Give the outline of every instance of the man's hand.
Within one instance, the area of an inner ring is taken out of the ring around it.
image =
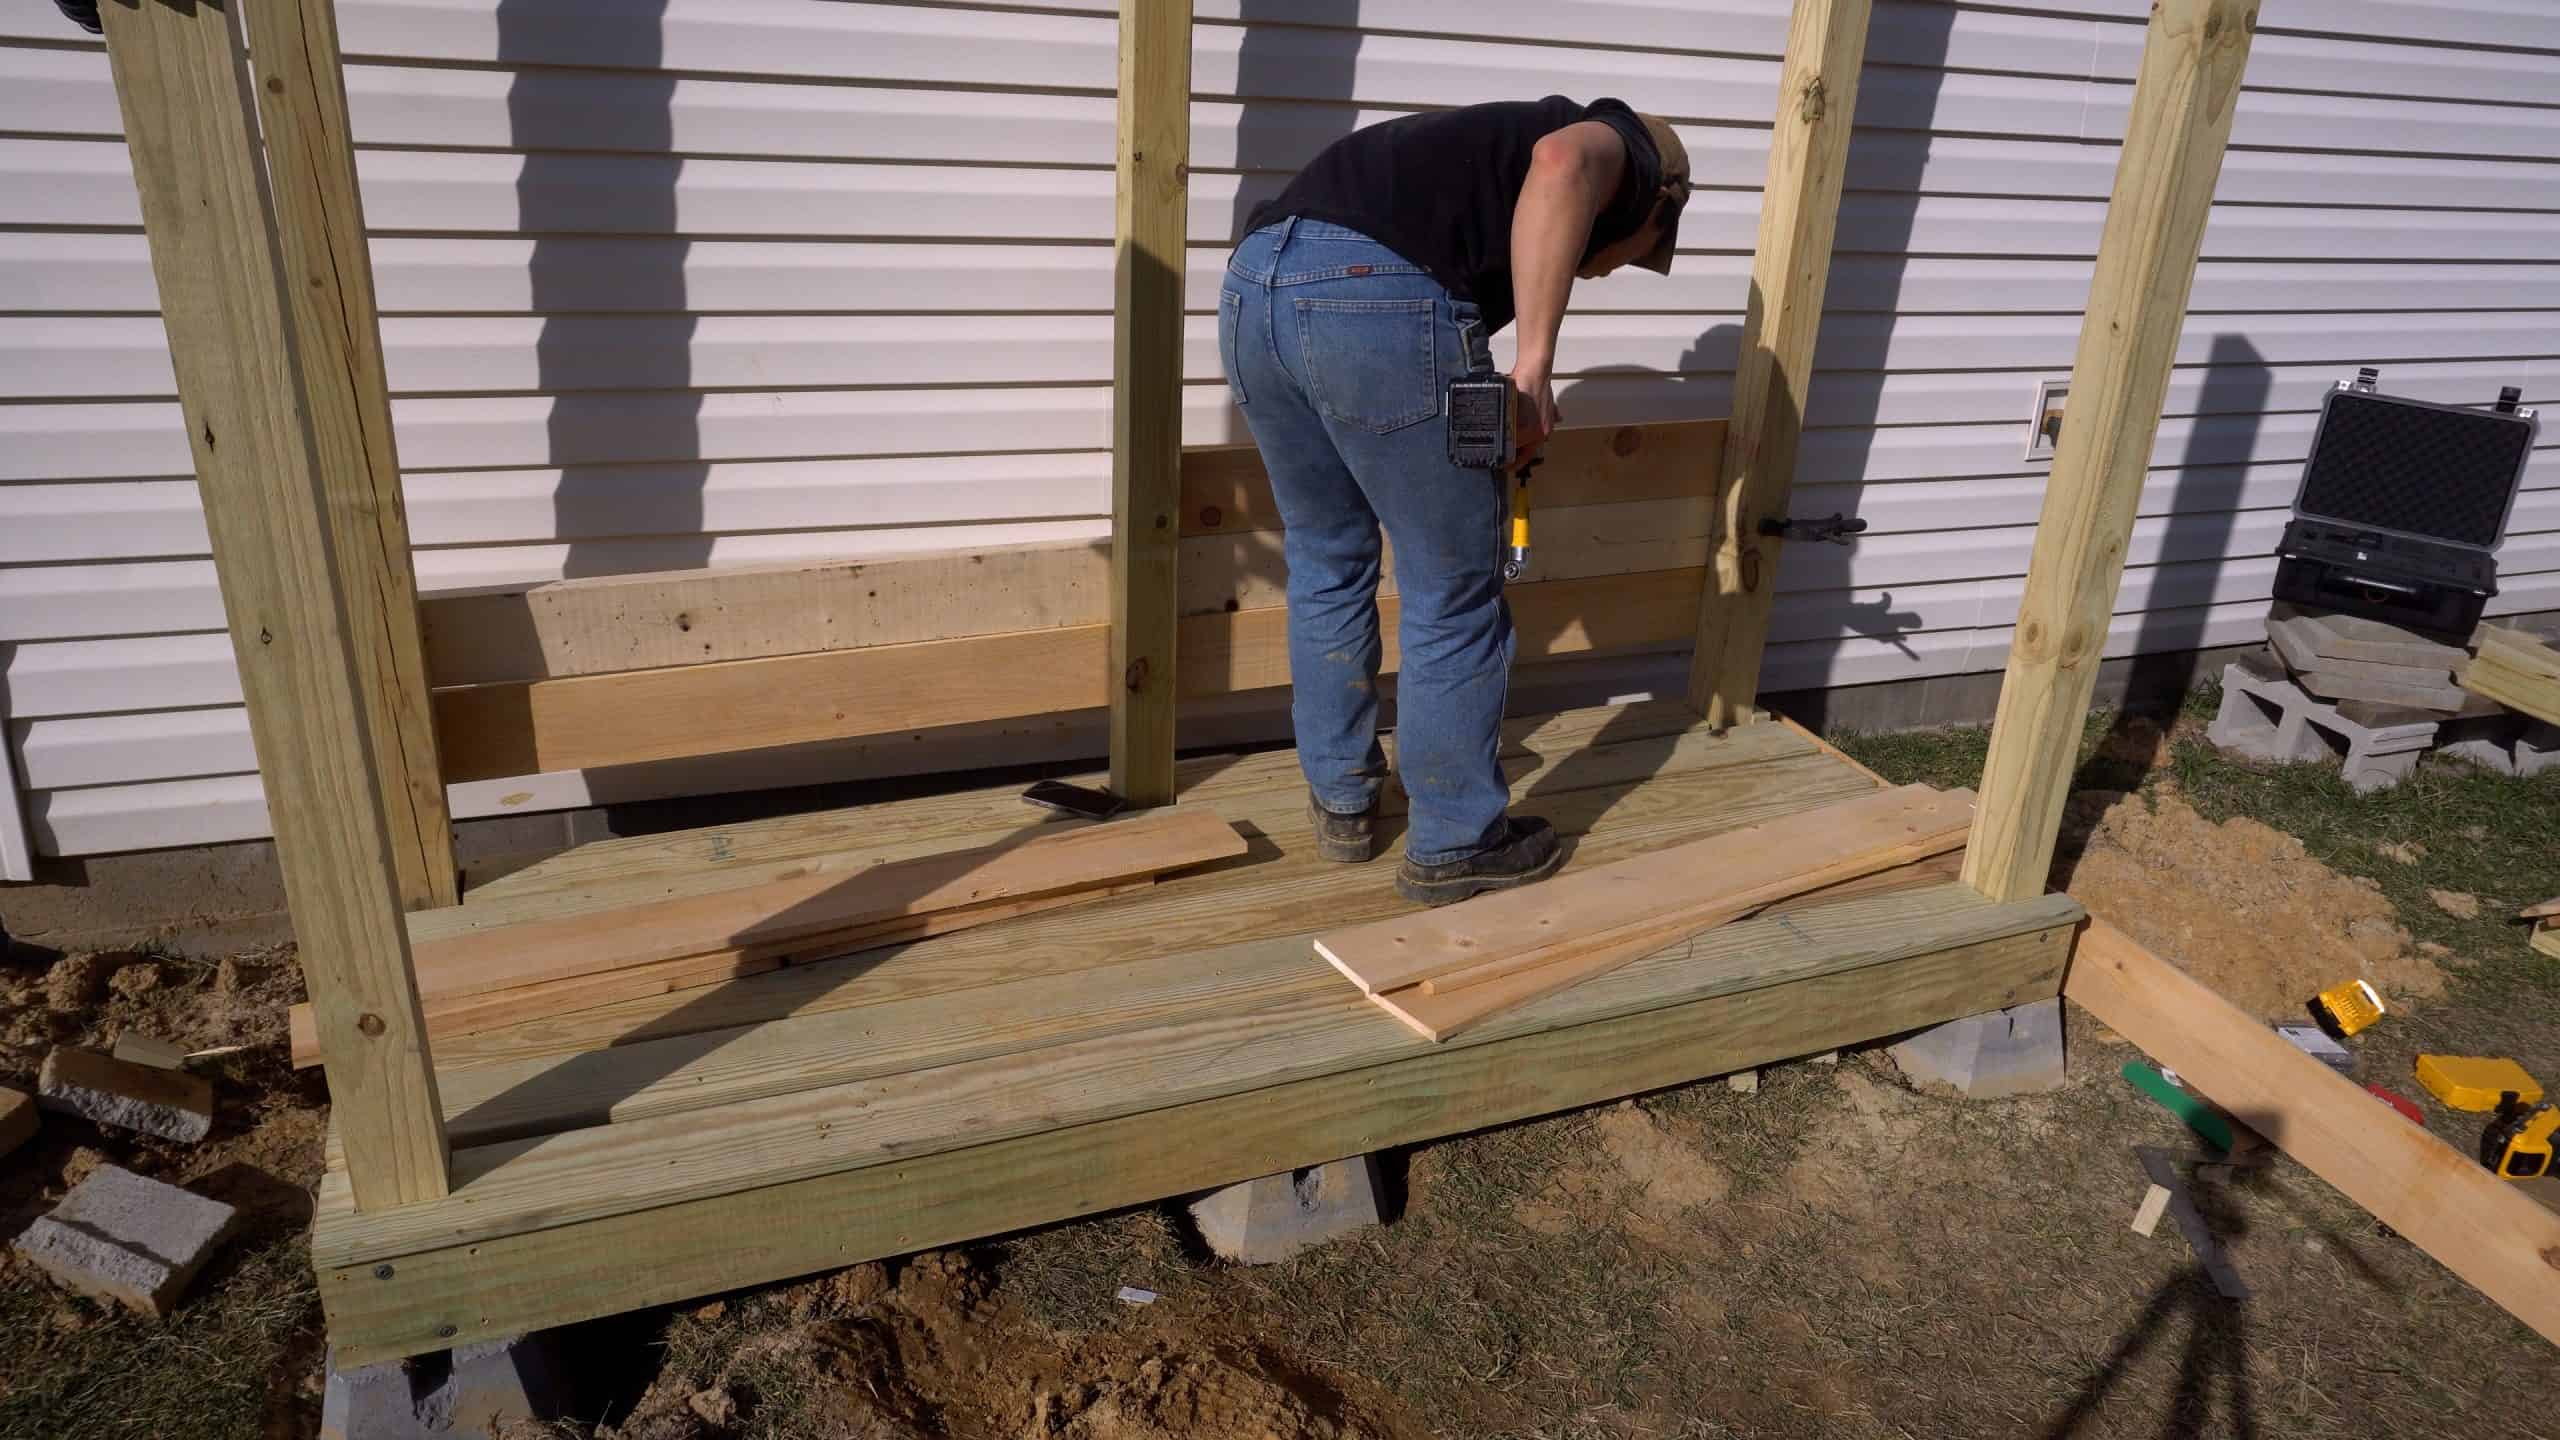
[[[1559,414],[1549,374],[1542,368],[1518,367],[1511,376],[1515,392],[1513,408],[1514,451],[1523,459],[1536,454],[1559,424]]]

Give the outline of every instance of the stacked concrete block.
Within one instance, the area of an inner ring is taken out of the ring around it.
[[[2529,777],[2560,766],[2560,727],[2524,716],[2503,715],[2460,719],[2447,722],[2439,748],[2442,754],[2474,763],[2501,774]]]
[[[1361,1155],[1298,1171],[1282,1173],[1225,1187],[1194,1200],[1189,1209],[1204,1241],[1219,1257],[1246,1264],[1274,1264],[1353,1230],[1381,1223],[1378,1174],[1374,1155]]]
[[[235,1208],[109,1164],[97,1166],[51,1213],[38,1219],[12,1243],[20,1253],[68,1288],[123,1304],[152,1317],[165,1316],[230,1232],[238,1217]]]
[[[2454,683],[2451,670],[2467,656],[2457,645],[2361,617],[2281,610],[2267,622],[2270,644],[2296,681],[2312,694],[2330,700],[2361,699],[2379,703],[2452,712],[2463,711],[2474,699]]]
[[[39,1076],[39,1102],[48,1110],[75,1115],[101,1125],[115,1126],[187,1143],[202,1141],[211,1130],[214,1109],[211,1083],[199,1076],[116,1059],[90,1050],[58,1046],[48,1054]]]
[[[1917,1084],[1949,1087],[1970,1099],[1989,1100],[2057,1089],[2066,1081],[2063,1023],[2058,997],[1968,1017],[1915,1033],[1888,1048],[1899,1069]]]
[[[447,1352],[356,1367],[340,1367],[333,1351],[325,1377],[320,1440],[475,1440],[495,1436],[515,1423],[548,1421],[566,1412],[570,1390],[566,1370],[548,1331],[460,1347]]]
[[[2343,777],[2359,793],[2368,793],[2397,783],[2413,771],[2418,761],[2434,744],[2441,722],[2432,714],[2353,701],[2333,704],[2312,695],[2269,660],[2251,656],[2226,667],[2223,677],[2223,698],[2206,736],[2218,747],[2246,758],[2282,763],[2313,761],[2334,755],[2341,759]]]

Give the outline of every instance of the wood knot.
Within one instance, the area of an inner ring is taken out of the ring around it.
[[[1144,693],[1150,670],[1148,658],[1142,656],[1128,662],[1124,675],[1124,687],[1131,694]]]
[[[691,625],[691,619],[688,612],[678,612],[674,618],[674,623],[680,632],[689,632]]]
[[[271,75],[264,80],[265,87],[270,93],[279,94],[284,93],[284,84],[279,76]]]
[[[262,646],[273,644],[273,637],[271,629],[262,626],[258,633],[258,641]]]
[[[1810,123],[1822,119],[1827,107],[1827,98],[1824,82],[1817,76],[1808,81],[1801,96],[1799,106],[1801,120]]]
[[[2540,1257],[2546,1265],[2556,1270],[2560,1270],[2560,1245],[2546,1248],[2540,1252]]]
[[[1223,523],[1223,510],[1216,506],[1206,506],[1199,512],[1199,519],[1203,528],[1215,529]]]
[[[356,1028],[367,1038],[378,1038],[384,1034],[387,1028],[385,1021],[378,1014],[367,1012],[360,1015],[356,1022]]]
[[[1610,442],[1611,453],[1621,458],[1632,457],[1642,446],[1642,432],[1637,426],[1622,426],[1613,433]]]

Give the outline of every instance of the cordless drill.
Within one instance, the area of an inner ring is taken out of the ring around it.
[[[1522,459],[1517,453],[1512,411],[1514,386],[1508,377],[1486,369],[1452,380],[1448,391],[1449,453],[1453,463],[1469,468],[1490,470],[1507,479],[1509,514],[1506,553],[1502,571],[1505,581],[1517,580],[1526,570],[1530,561],[1529,478],[1543,458],[1534,453]]]

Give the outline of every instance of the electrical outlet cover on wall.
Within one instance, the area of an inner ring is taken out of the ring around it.
[[[2054,443],[2067,397],[2068,378],[2042,380],[2037,383],[2029,416],[2029,427],[2024,459],[2031,462],[2052,460],[2054,453]]]

